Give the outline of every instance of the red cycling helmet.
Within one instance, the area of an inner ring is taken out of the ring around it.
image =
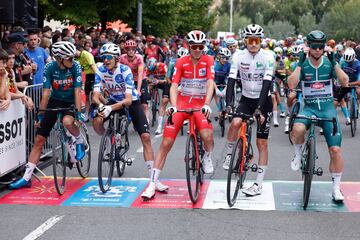
[[[220,44],[219,40],[215,40],[213,43],[214,46],[215,44],[215,46]]]
[[[136,42],[133,40],[127,40],[125,43],[125,48],[136,48],[137,46]]]

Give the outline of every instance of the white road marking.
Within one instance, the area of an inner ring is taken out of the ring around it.
[[[23,240],[34,240],[38,238],[48,230],[52,227],[64,217],[65,216],[60,216],[56,215],[50,218],[36,229],[24,238]]]

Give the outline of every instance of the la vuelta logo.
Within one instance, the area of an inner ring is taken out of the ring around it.
[[[311,85],[311,88],[316,89],[321,89],[325,87],[325,84],[323,83],[315,83]]]
[[[21,131],[23,122],[23,118],[19,118],[5,123],[0,123],[0,144],[4,142],[4,141],[8,141],[13,138],[13,139],[17,137],[17,136],[21,136],[22,132]]]

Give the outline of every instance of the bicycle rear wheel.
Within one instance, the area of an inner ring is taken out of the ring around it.
[[[99,186],[101,190],[103,193],[107,192],[110,188],[112,180],[114,168],[115,142],[114,136],[112,131],[111,130],[107,130],[103,137],[102,137],[99,150],[98,161],[98,178]]]
[[[81,124],[80,127],[79,126],[81,136],[83,139],[84,140],[85,154],[84,158],[76,163],[76,166],[80,176],[83,178],[84,178],[88,177],[90,168],[91,160],[91,150],[88,132],[87,131],[86,125]]]
[[[306,151],[306,157],[304,160],[302,172],[303,176],[304,183],[303,190],[303,207],[305,211],[308,205],[311,188],[312,181],[314,169],[315,159],[315,145],[314,138],[311,138],[307,144],[308,145]]]
[[[351,135],[353,137],[355,137],[357,124],[356,111],[356,105],[355,107],[356,102],[355,102],[353,97],[351,97],[350,112],[350,119]]]
[[[186,175],[188,189],[189,195],[190,198],[193,203],[196,203],[198,199],[200,188],[201,175],[200,162],[201,161],[197,162],[196,144],[195,140],[194,135],[189,135],[187,142],[185,155]]]
[[[240,169],[241,165],[244,161],[245,157],[243,153],[243,139],[239,138],[241,139],[238,139],[233,149],[229,167],[227,179],[227,193],[226,191],[228,205],[231,207],[236,203],[236,200],[238,195],[239,189],[241,189],[245,180],[246,175],[246,171]]]
[[[300,108],[300,103],[298,102],[296,102],[293,107],[290,114],[289,125],[289,129],[288,138],[292,146],[293,143],[291,139],[291,133],[294,122],[296,116],[299,112]]]
[[[155,123],[157,119],[156,120],[157,114],[157,110],[159,103],[158,104],[159,100],[159,95],[158,91],[154,91],[154,94],[152,104],[151,111],[152,109],[152,127],[154,127]]]
[[[60,141],[60,140],[61,139],[57,138],[56,139],[52,144],[53,144],[53,158],[52,162],[53,168],[53,175],[55,187],[59,195],[61,195],[64,193],[66,180],[66,170],[68,158],[68,152],[66,146],[66,142]],[[54,142],[59,141],[59,143]]]
[[[226,123],[225,118],[225,114],[222,110],[219,121],[219,124],[221,128],[221,137],[224,137],[225,131],[225,121]]]

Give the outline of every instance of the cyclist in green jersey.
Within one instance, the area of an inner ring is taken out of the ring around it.
[[[337,114],[334,106],[333,91],[333,79],[337,77],[342,86],[347,86],[349,80],[347,75],[340,67],[335,60],[335,55],[331,52],[327,52],[327,57],[323,56],[326,40],[326,35],[320,31],[316,30],[311,32],[307,35],[308,48],[304,50],[308,53],[306,58],[304,51],[301,53],[298,65],[289,78],[289,88],[294,89],[300,81],[304,98],[304,107],[300,114],[310,117],[314,116],[322,118],[337,118]],[[333,185],[332,194],[333,200],[337,202],[342,202],[344,197],[340,189],[340,183],[344,162],[341,153],[341,137],[340,126],[338,123],[338,133],[332,137],[333,125],[329,122],[323,122],[322,126],[327,143],[331,160],[329,168],[332,176]],[[301,147],[304,142],[304,137],[306,130],[310,125],[310,121],[302,119],[296,119],[291,134],[295,150],[295,156],[291,163],[292,170],[296,171],[300,169],[301,165],[302,152]]]
[[[75,137],[76,151],[75,160],[80,161],[85,155],[83,140],[81,136],[79,128],[75,123],[74,119],[84,121],[84,116],[81,112],[81,96],[80,94],[82,85],[81,70],[80,64],[74,60],[76,48],[71,42],[61,41],[53,44],[52,49],[52,53],[56,60],[46,64],[43,75],[43,91],[39,109],[54,108],[71,108],[74,104],[78,111],[64,111],[62,122],[65,128],[69,131],[71,135]],[[31,187],[31,180],[32,174],[36,166],[40,159],[41,152],[48,136],[57,120],[57,112],[39,112],[38,114],[39,126],[38,126],[34,145],[29,156],[29,160],[26,166],[25,172],[23,177],[17,181],[8,186],[12,189],[17,189],[25,187]]]

